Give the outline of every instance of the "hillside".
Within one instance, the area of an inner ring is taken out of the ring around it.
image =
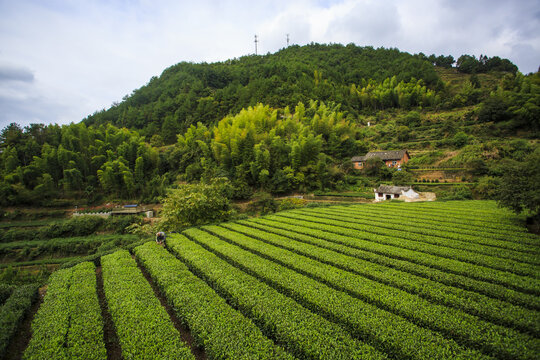
[[[510,63],[497,57],[477,59],[469,56],[460,57],[453,68],[453,58],[409,54],[395,49],[312,44],[305,46],[292,46],[273,54],[250,56],[214,64],[180,63],[171,67],[109,109],[95,113],[80,123],[62,126],[34,124],[23,129],[16,124],[8,125],[0,135],[1,160],[0,204],[6,206],[39,204],[49,206],[98,203],[104,200],[132,199],[154,203],[170,187],[182,182],[210,181],[225,177],[232,182],[232,199],[249,199],[255,190],[275,194],[335,190],[354,190],[359,187],[369,188],[381,182],[410,183],[428,180],[475,183],[483,181],[491,185],[468,196],[491,197],[491,189],[504,172],[503,161],[520,162],[535,152],[540,126],[540,77],[538,73],[524,76]],[[374,150],[409,149],[413,156],[407,176],[396,176],[391,169],[357,172],[351,169],[350,157]],[[417,168],[446,168],[455,173],[419,174]]]
[[[433,87],[437,85],[439,79],[430,63],[419,57],[393,49],[335,45],[312,44],[305,46],[292,46],[276,53],[262,56],[247,56],[219,63],[207,64],[180,63],[165,70],[160,77],[153,77],[148,84],[136,90],[119,104],[90,116],[83,121],[88,125],[109,123],[119,126],[141,129],[144,135],[161,134],[167,144],[174,141],[174,136],[170,136],[171,131],[183,133],[191,124],[199,122],[209,126],[229,114],[237,114],[241,109],[261,103],[277,108],[294,107],[300,102],[308,103],[311,99],[342,104],[342,108],[356,116],[359,110],[354,104],[349,94],[352,83],[358,85],[371,79],[379,83],[396,76],[396,82],[410,82],[413,78]]]

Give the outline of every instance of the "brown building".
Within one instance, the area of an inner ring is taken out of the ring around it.
[[[391,167],[399,167],[410,159],[410,156],[407,150],[398,150],[396,151],[386,151],[370,152],[363,156],[356,156],[351,158],[351,160],[355,169],[363,169],[366,161],[372,158],[379,158],[385,162],[386,166]]]

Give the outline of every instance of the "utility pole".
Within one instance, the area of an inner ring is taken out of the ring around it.
[[[289,34],[285,35],[287,36],[287,47],[289,47]]]
[[[255,41],[254,39],[255,45],[255,55],[257,55],[257,45],[259,41],[257,35],[255,35]]]

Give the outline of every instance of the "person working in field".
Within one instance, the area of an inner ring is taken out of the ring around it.
[[[161,231],[156,233],[156,242],[159,244],[163,244],[165,240],[166,237],[164,232]]]

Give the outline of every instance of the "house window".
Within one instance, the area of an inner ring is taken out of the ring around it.
[[[395,194],[394,197],[395,198],[399,198],[400,195],[399,194]]]
[[[378,193],[378,195],[377,193],[378,197],[383,197],[383,193]]]
[[[392,161],[392,166],[395,166],[397,163],[397,161]]]

